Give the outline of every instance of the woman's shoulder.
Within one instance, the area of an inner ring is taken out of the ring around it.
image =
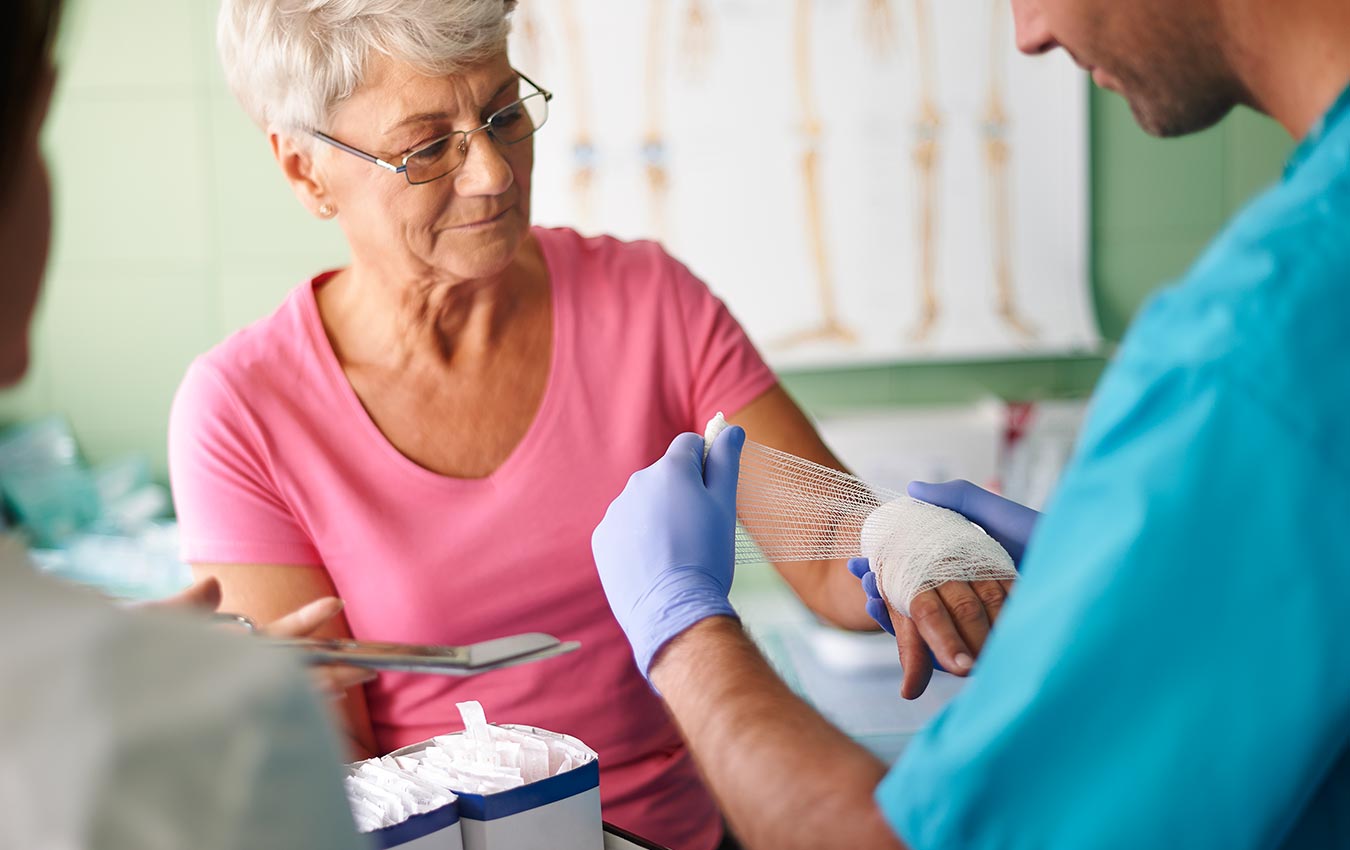
[[[193,410],[192,419],[240,412],[241,408],[270,409],[273,402],[293,398],[298,385],[314,383],[306,380],[320,366],[313,339],[313,323],[318,321],[312,287],[316,278],[304,282],[292,289],[272,313],[237,330],[192,361],[180,383],[175,398],[173,420],[180,418],[185,410]]]
[[[650,240],[624,240],[611,235],[586,236],[568,228],[535,228],[534,233],[542,248],[555,284],[573,287],[583,292],[590,300],[605,294],[624,301],[660,301],[670,298],[687,299],[689,290],[707,295],[707,287],[679,260],[673,256],[658,242]]]
[[[533,232],[543,248],[551,268],[571,267],[594,276],[597,272],[609,272],[611,276],[668,273],[673,270],[685,268],[659,243],[652,240],[626,240],[605,234],[587,236],[569,228],[550,228],[536,227]]]
[[[313,283],[323,275],[306,281],[293,288],[273,312],[234,331],[195,360],[191,371],[209,371],[228,384],[257,387],[283,380],[290,383],[314,359],[313,324],[317,317],[313,293]]]

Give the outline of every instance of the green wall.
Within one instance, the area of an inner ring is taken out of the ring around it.
[[[0,394],[0,422],[56,411],[67,414],[92,460],[142,451],[162,473],[167,414],[174,389],[190,359],[245,323],[268,313],[297,281],[317,270],[342,264],[347,252],[336,227],[309,218],[289,194],[261,137],[229,95],[216,65],[213,36],[215,0],[86,0],[67,24],[60,81],[45,140],[56,185],[57,220],[53,256],[36,330],[33,372],[19,388]],[[1166,144],[1144,137],[1119,99],[1097,92],[1093,101],[1093,286],[1102,326],[1108,339],[1119,339],[1134,310],[1159,283],[1178,275],[1228,216],[1259,188],[1274,179],[1290,146],[1280,129],[1258,116],[1239,113],[1211,132]],[[1089,393],[1105,363],[1100,358],[913,365],[790,375],[786,383],[814,411],[874,406],[960,401],[992,393],[1010,398],[1075,397]]]

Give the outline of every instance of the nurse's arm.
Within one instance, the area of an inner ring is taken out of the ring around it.
[[[655,659],[649,677],[663,696],[739,840],[748,848],[816,848],[824,846],[856,848],[904,848],[887,824],[872,795],[888,769],[881,761],[845,736],[789,690],[764,659],[735,620],[715,616],[700,622],[670,641]]]
[[[318,599],[337,595],[327,570],[316,566],[236,564],[192,564],[192,571],[197,582],[213,576],[220,583],[222,595],[219,611],[247,616],[260,625],[273,623]],[[368,758],[376,754],[376,745],[363,688],[357,686],[348,689],[334,707],[348,740],[350,758],[354,760]],[[311,635],[323,638],[352,638],[345,615],[339,613]]]

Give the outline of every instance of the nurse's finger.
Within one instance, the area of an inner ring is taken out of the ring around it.
[[[973,666],[973,656],[969,647],[958,631],[944,603],[936,591],[929,590],[916,595],[910,603],[910,617],[914,622],[921,637],[933,651],[937,659],[947,671],[959,676],[965,676]]]
[[[911,700],[918,698],[926,690],[933,673],[932,657],[915,624],[911,619],[895,612],[891,612],[891,620],[895,627],[896,642],[903,673],[900,694],[904,699]]]
[[[1008,579],[1010,580],[1002,580],[999,582],[1005,591],[1005,595],[1010,596],[1012,592],[1014,584],[1014,580]]]
[[[309,603],[294,611],[272,622],[261,630],[271,637],[286,638],[298,638],[310,636],[325,625],[343,610],[344,604],[342,600],[336,597],[323,597]]]
[[[990,621],[981,598],[976,594],[971,584],[963,581],[950,581],[938,587],[937,591],[964,642],[972,651],[973,657],[978,657],[990,628]]]

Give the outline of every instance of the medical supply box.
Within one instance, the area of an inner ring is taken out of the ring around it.
[[[605,845],[600,805],[598,755],[577,738],[533,727],[511,724],[492,725],[566,743],[589,754],[589,760],[572,769],[523,786],[484,796],[453,789],[459,798],[448,805],[398,824],[368,834],[383,848],[397,847],[401,850],[581,850],[600,850]],[[434,744],[431,740],[395,750],[390,756],[412,755]]]

